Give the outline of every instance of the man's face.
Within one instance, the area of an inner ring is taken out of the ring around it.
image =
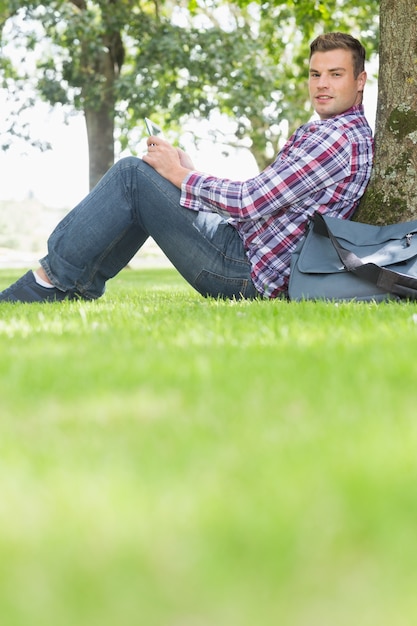
[[[362,93],[366,80],[366,72],[361,72],[357,78],[354,77],[353,59],[351,50],[336,49],[330,51],[314,53],[310,59],[309,82],[309,92],[311,101],[316,112],[321,119],[327,119],[340,114],[362,101]]]

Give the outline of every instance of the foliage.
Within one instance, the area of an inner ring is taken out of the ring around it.
[[[137,121],[150,111],[170,128],[179,128],[189,118],[198,119],[207,118],[213,110],[223,112],[236,123],[229,141],[250,145],[261,168],[273,156],[283,132],[282,120],[286,120],[290,130],[309,117],[305,83],[308,42],[318,32],[337,29],[348,30],[362,38],[370,52],[377,50],[377,0],[358,6],[356,0],[330,0],[320,3],[311,0],[280,2],[248,2],[228,3],[199,1],[174,3],[127,0],[116,2],[105,0],[85,3],[80,0],[50,0],[40,3],[14,1],[3,3],[11,12],[21,6],[21,14],[33,19],[36,27],[29,37],[29,48],[35,48],[37,39],[43,41],[43,59],[39,62],[36,86],[40,94],[51,103],[63,103],[81,109],[98,107],[103,96],[104,74],[100,61],[103,48],[114,52],[114,66],[117,70],[114,83],[114,104],[122,148],[127,144],[129,135],[137,126]],[[21,81],[29,77],[21,74]]]
[[[98,302],[42,305],[1,305],[0,337],[2,418],[0,422],[0,603],[3,623],[15,626],[114,626],[191,624],[225,626],[336,624],[342,626],[407,626],[416,622],[416,445],[415,394],[417,335],[414,305],[392,303],[385,305],[266,302],[220,302],[199,298],[174,271],[125,271],[109,284],[107,295]],[[12,278],[1,272],[2,288]]]

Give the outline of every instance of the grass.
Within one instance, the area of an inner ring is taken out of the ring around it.
[[[171,270],[125,271],[109,284],[107,295],[99,301],[38,305],[0,305],[0,615],[4,626],[353,626],[411,626],[417,622],[416,589],[417,447],[416,397],[417,309],[413,304],[222,302],[201,299]],[[16,272],[0,272],[0,289],[12,282]]]

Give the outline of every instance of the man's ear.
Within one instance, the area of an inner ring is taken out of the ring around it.
[[[363,92],[367,79],[367,75],[366,71],[364,71],[360,73],[357,80],[358,80],[358,91],[359,91]]]

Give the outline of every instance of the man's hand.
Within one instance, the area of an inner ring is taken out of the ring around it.
[[[193,163],[189,155],[180,148],[176,148],[179,155],[181,165],[186,168],[190,170],[195,170],[194,164]]]
[[[147,141],[148,148],[148,152],[142,157],[143,161],[152,167],[162,176],[180,188],[182,182],[186,176],[194,167],[190,157],[182,150],[178,148],[174,148],[169,142],[157,136],[150,136]]]

